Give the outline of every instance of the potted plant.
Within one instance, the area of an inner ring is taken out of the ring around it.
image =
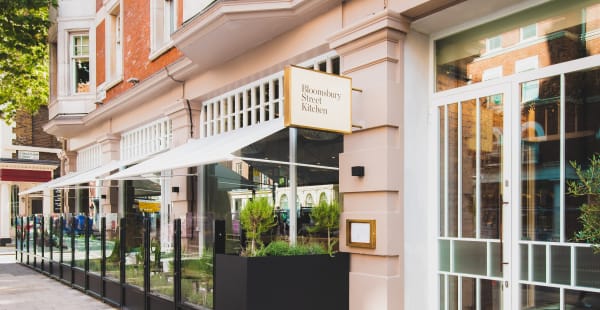
[[[567,181],[567,193],[574,196],[587,196],[587,202],[582,205],[580,209],[581,213],[579,219],[582,224],[582,229],[575,234],[575,240],[586,242],[592,244],[592,248],[595,254],[600,253],[600,154],[593,154],[589,161],[589,166],[584,169],[576,161],[571,161],[570,163],[579,179]]]
[[[273,208],[266,197],[259,197],[248,201],[240,214],[240,218],[241,224],[244,228],[251,245],[249,249],[245,249],[248,256],[255,256],[258,250],[264,246],[261,238],[262,234],[270,230],[276,223],[274,219],[274,212]]]
[[[332,237],[332,232],[338,229],[339,227],[340,207],[338,202],[334,200],[333,202],[329,203],[325,201],[320,201],[318,205],[312,209],[310,216],[314,223],[313,227],[309,228],[309,232],[314,232],[327,231],[327,250],[330,256],[333,256],[334,252],[334,247],[338,242],[337,238]]]
[[[246,231],[249,241],[248,249],[243,252],[247,255],[234,255],[216,254],[215,260],[214,301],[215,310],[247,310],[258,309],[262,310],[279,309],[324,309],[348,309],[349,273],[349,257],[347,253],[340,253],[332,258],[321,245],[291,245],[285,241],[275,241],[263,248],[261,235],[268,231],[274,223],[273,209],[268,202],[258,198],[247,204],[240,214],[242,228]]]

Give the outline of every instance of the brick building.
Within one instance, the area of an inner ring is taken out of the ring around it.
[[[60,142],[53,136],[43,131],[43,125],[48,122],[48,108],[43,105],[35,115],[23,112],[18,112],[12,125],[7,125],[4,121],[0,126],[0,215],[0,238],[3,242],[10,241],[14,236],[13,217],[18,216],[23,216],[43,213],[44,197],[40,196],[19,197],[18,193],[48,181],[58,174],[60,163],[58,155],[62,148]],[[47,204],[50,198],[46,196]]]
[[[173,219],[181,219],[185,257],[199,258],[214,247],[213,221],[223,220],[230,243],[239,242],[237,213],[248,198],[260,192],[291,217],[320,198],[342,202],[339,251],[350,253],[348,308],[353,309],[539,309],[600,308],[600,272],[589,243],[573,242],[573,235],[582,228],[578,219],[584,198],[569,196],[565,185],[578,179],[569,162],[583,163],[600,150],[599,67],[600,2],[596,1],[370,0],[217,0],[61,0],[56,15],[58,22],[51,28],[51,102],[45,131],[65,142],[63,177],[22,194],[64,195],[60,211],[93,215],[106,217],[114,236],[121,217],[136,233],[126,235],[127,267],[134,266],[141,247],[141,218],[150,220],[153,248],[167,252],[173,248]],[[284,71],[294,65],[352,79],[350,131],[325,131],[319,126],[287,126],[283,119],[291,114]],[[124,279],[113,275],[102,280],[124,286],[130,293],[173,302],[172,293],[131,276]],[[213,308],[211,281],[196,281],[184,290],[182,300],[197,307]],[[353,242],[348,225],[369,223],[365,242]],[[144,299],[106,298],[115,304],[135,308]],[[291,225],[289,239],[295,240],[297,231]],[[301,187],[315,189],[304,195]]]

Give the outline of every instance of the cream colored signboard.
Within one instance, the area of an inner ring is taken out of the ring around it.
[[[285,69],[284,84],[285,108],[284,121],[286,126],[299,127],[342,133],[351,133],[351,106],[352,82],[349,78],[294,66],[290,66]]]

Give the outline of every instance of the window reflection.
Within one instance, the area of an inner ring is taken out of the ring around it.
[[[505,76],[519,71],[513,69],[517,61],[536,55],[540,58],[539,68],[600,53],[600,40],[594,35],[600,28],[599,17],[600,5],[590,1],[551,1],[551,2],[508,16],[439,40],[435,41],[436,61],[436,91],[446,90],[491,79],[487,75],[494,71],[494,77],[503,76],[496,71],[499,67]]]

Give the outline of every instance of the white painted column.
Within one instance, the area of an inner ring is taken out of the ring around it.
[[[0,238],[9,238],[10,236],[10,184],[6,182],[0,182]]]

